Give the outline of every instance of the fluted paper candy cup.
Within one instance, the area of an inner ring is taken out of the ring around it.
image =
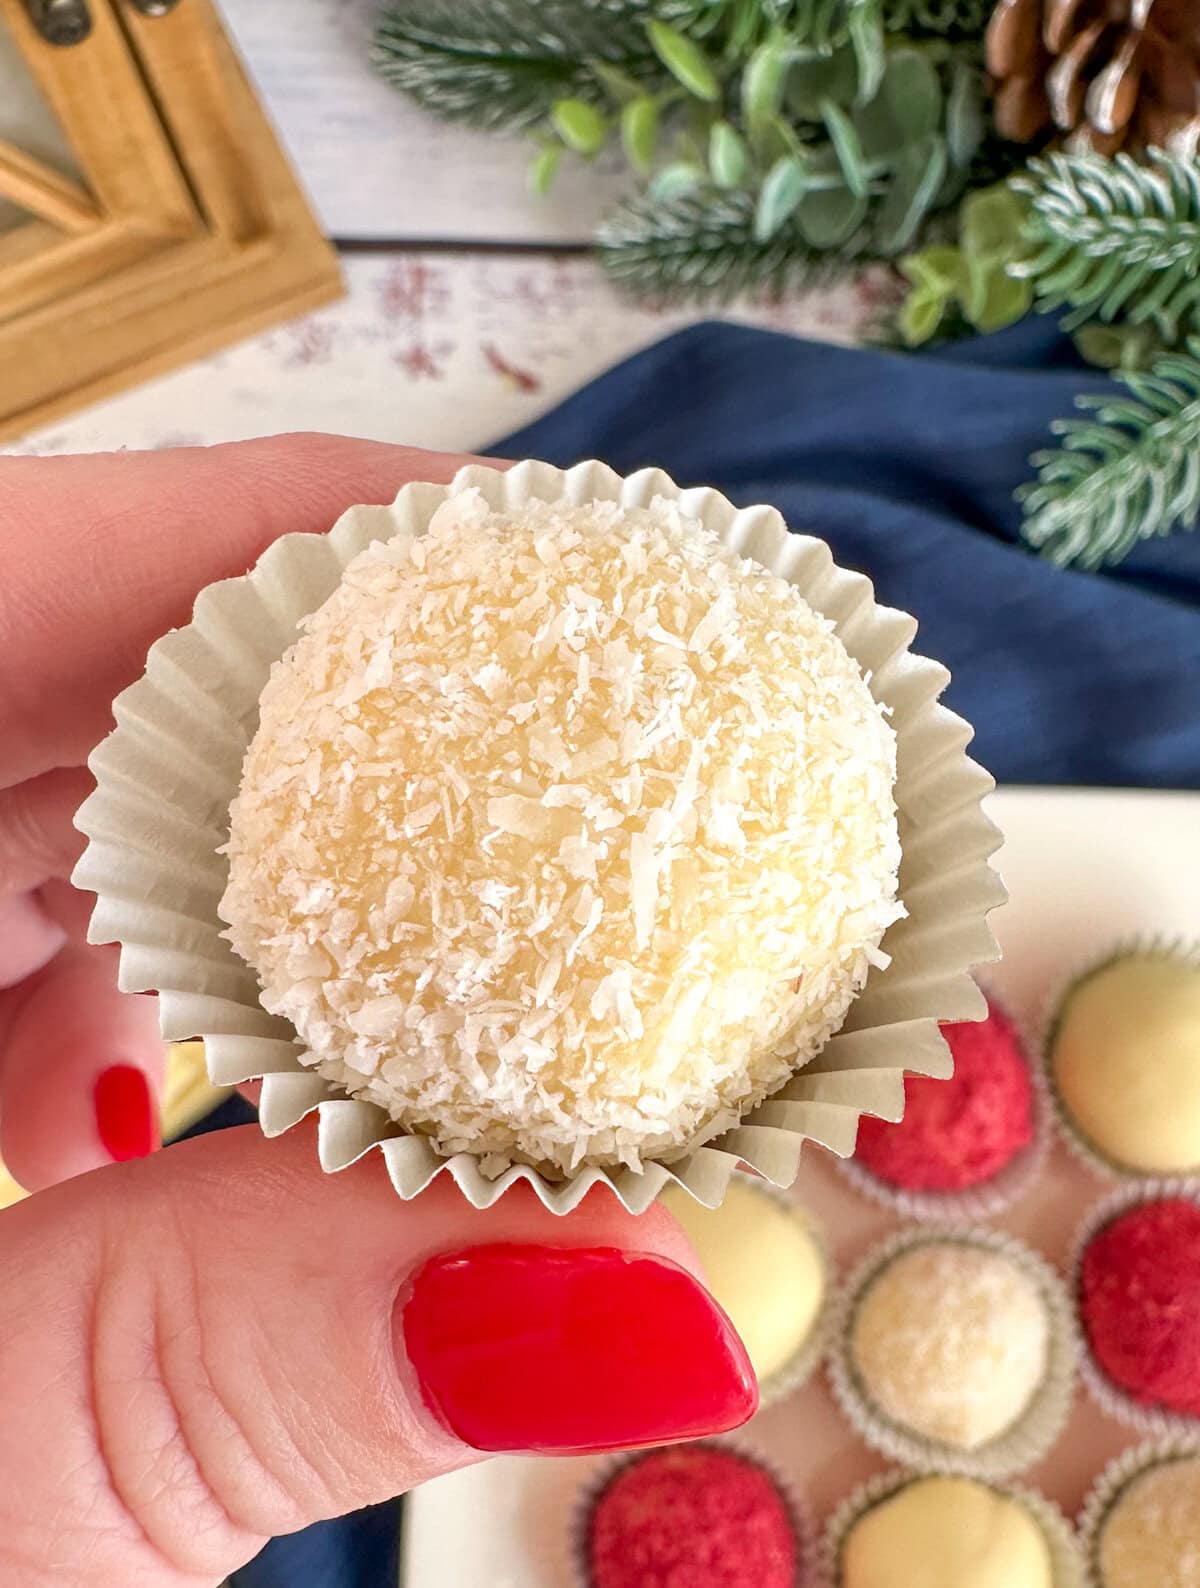
[[[1006,895],[989,861],[1001,838],[980,806],[993,781],[966,756],[970,727],[937,703],[949,675],[939,664],[909,653],[915,620],[875,603],[868,579],[838,567],[822,540],[790,533],[778,511],[764,505],[740,509],[709,488],[682,490],[658,469],[623,478],[598,462],[582,463],[566,472],[532,460],[503,471],[473,464],[448,486],[412,483],[388,506],[354,506],[324,535],[288,535],[275,542],[249,574],[210,586],[197,597],[191,622],[152,646],[144,676],[117,698],[114,730],[89,759],[98,788],[80,809],[76,823],[89,840],[73,880],[98,895],[89,940],[120,943],[120,984],[128,991],[157,990],[163,1034],[169,1039],[202,1036],[215,1085],[262,1079],[260,1121],[267,1136],[279,1135],[316,1111],[320,1165],[333,1173],[378,1148],[398,1195],[409,1199],[446,1171],[475,1207],[491,1206],[517,1180],[529,1180],[548,1209],[565,1214],[596,1184],[608,1185],[630,1212],[643,1212],[671,1179],[708,1206],[718,1205],[737,1166],[745,1164],[779,1187],[793,1182],[805,1139],[815,1140],[842,1156],[852,1152],[861,1113],[897,1119],[903,1110],[903,1072],[945,1076],[951,1065],[937,1022],[979,1018],[984,1008],[970,970],[998,954],[985,917]],[[349,562],[374,541],[422,534],[443,501],[475,489],[494,510],[512,512],[528,501],[613,502],[630,509],[663,497],[714,531],[733,549],[795,585],[814,609],[828,618],[890,715],[897,737],[901,896],[909,912],[883,939],[888,968],[872,968],[839,1033],[808,1064],[732,1128],[668,1163],[647,1160],[640,1170],[587,1166],[560,1178],[523,1163],[485,1165],[469,1153],[442,1154],[426,1136],[409,1133],[373,1103],[353,1099],[306,1066],[294,1029],[262,1009],[257,978],[225,941],[217,911],[227,877],[228,816],[270,668],[298,637],[300,622],[331,596]]]

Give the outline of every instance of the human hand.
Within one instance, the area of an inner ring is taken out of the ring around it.
[[[0,462],[0,1154],[23,1185],[51,1189],[0,1215],[0,1582],[19,1588],[203,1588],[248,1560],[268,1537],[387,1497],[494,1450],[620,1448],[715,1432],[744,1422],[757,1400],[750,1366],[731,1326],[689,1272],[693,1259],[675,1224],[658,1209],[634,1220],[606,1193],[595,1193],[566,1221],[546,1212],[524,1186],[479,1213],[442,1179],[413,1203],[399,1204],[375,1155],[332,1178],[322,1174],[306,1127],[270,1144],[249,1126],[153,1153],[161,1052],[153,1001],[116,992],[114,951],[85,945],[89,901],[65,882],[83,844],[70,819],[91,785],[83,762],[111,724],[111,699],[139,673],[151,640],[187,618],[199,587],[245,569],[282,532],[326,529],[347,504],[389,500],[407,479],[448,480],[465,459],[329,437],[290,437],[208,450]]]

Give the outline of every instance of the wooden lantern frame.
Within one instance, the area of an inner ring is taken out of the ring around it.
[[[0,191],[33,217],[0,237],[0,439],[13,438],[55,418],[334,298],[342,291],[336,256],[324,239],[210,0],[177,0],[157,15],[132,0],[84,0],[89,30],[79,43],[53,45],[35,25],[27,0],[0,0],[0,28],[7,28],[71,145],[83,181],[78,183],[0,140]]]

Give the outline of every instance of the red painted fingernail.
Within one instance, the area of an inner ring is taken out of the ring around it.
[[[119,1162],[146,1156],[159,1146],[159,1129],[156,1106],[146,1075],[136,1066],[122,1064],[109,1067],[99,1075],[94,1088],[94,1104],[98,1131],[102,1145],[113,1160]]]
[[[428,1404],[460,1439],[479,1450],[579,1453],[632,1448],[723,1432],[744,1423],[757,1408],[757,1384],[743,1345],[725,1314],[688,1272],[666,1259],[608,1248],[578,1249],[496,1244],[433,1258],[416,1273],[402,1311],[403,1342]]]

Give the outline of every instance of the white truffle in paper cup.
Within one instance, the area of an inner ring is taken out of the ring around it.
[[[1005,1588],[1083,1588],[1085,1579],[1082,1559],[1074,1532],[1060,1510],[1037,1490],[976,1480],[948,1467],[933,1467],[910,1473],[886,1472],[869,1480],[847,1498],[829,1520],[824,1533],[818,1581],[820,1588]]]
[[[473,466],[447,487],[407,486],[392,507],[351,509],[327,537],[285,536],[248,576],[203,591],[191,624],[152,648],[145,677],[117,702],[118,728],[92,757],[99,787],[78,818],[90,841],[76,878],[99,894],[92,938],[122,942],[122,983],[159,989],[166,1031],[204,1034],[215,1079],[264,1077],[262,1124],[273,1135],[318,1108],[322,1165],[335,1170],[379,1144],[399,1193],[412,1196],[445,1166],[479,1206],[522,1177],[562,1212],[601,1180],[638,1211],[672,1178],[714,1204],[740,1161],[789,1183],[806,1136],[846,1151],[861,1111],[896,1112],[902,1069],[945,1070],[936,1022],[979,1013],[969,966],[996,951],[984,917],[1003,894],[986,861],[998,839],[978,804],[990,781],[963,755],[964,727],[935,703],[945,672],[907,653],[912,621],[874,605],[867,581],[837,569],[822,543],[791,536],[772,509],[737,510],[713,491],[682,492],[655,470],[623,480],[595,463],[568,472],[528,463],[505,473]],[[207,760],[200,786],[182,786],[181,742]]]
[[[1192,1588],[1200,1578],[1200,1441],[1177,1438],[1148,1442],[1122,1451],[1098,1475],[1081,1511],[1078,1524],[1091,1588]]]

